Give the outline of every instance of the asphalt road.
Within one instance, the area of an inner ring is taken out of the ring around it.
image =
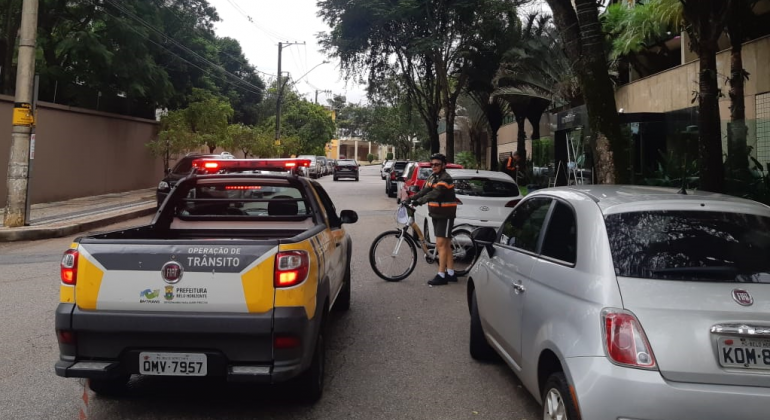
[[[88,394],[87,419],[373,419],[490,419],[533,420],[542,417],[541,410],[507,366],[500,364],[482,364],[471,359],[468,350],[469,315],[465,299],[465,278],[457,284],[431,288],[425,282],[435,274],[435,267],[421,261],[411,277],[399,283],[388,283],[378,278],[370,268],[367,255],[371,239],[379,233],[394,226],[395,199],[386,197],[378,166],[363,168],[359,183],[349,180],[334,182],[330,175],[320,180],[334,200],[337,210],[352,209],[359,213],[359,223],[348,226],[354,242],[352,273],[353,282],[351,311],[335,317],[331,324],[327,360],[328,374],[324,398],[312,407],[292,404],[290,388],[234,385],[208,379],[142,378],[132,381],[130,393],[119,399],[107,399]],[[0,419],[50,419],[75,420],[83,406],[83,385],[79,380],[58,378],[52,370],[59,355],[53,330],[53,313],[58,301],[60,257],[72,237],[45,241],[0,244]],[[147,219],[140,219],[99,230],[105,230],[144,223]]]

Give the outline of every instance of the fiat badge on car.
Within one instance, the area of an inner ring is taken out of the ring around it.
[[[170,284],[178,283],[181,279],[183,274],[183,269],[181,265],[175,261],[171,261],[166,263],[162,268],[161,273],[163,280]]]
[[[743,306],[751,306],[753,303],[753,298],[746,290],[740,289],[734,289],[732,292],[732,296],[735,301],[739,304]]]

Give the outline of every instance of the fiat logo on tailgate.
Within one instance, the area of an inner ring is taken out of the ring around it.
[[[732,292],[732,296],[735,301],[739,304],[743,306],[751,306],[753,303],[753,298],[746,290],[740,289],[734,289]]]
[[[181,265],[175,261],[171,261],[166,263],[162,268],[161,273],[163,280],[170,284],[174,284],[180,281],[182,277],[183,273],[183,269]]]

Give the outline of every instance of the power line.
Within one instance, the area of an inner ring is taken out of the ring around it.
[[[109,4],[127,16],[159,35],[163,37],[165,41],[169,42],[174,45],[190,54],[209,66],[220,71],[233,79],[237,82],[252,89],[262,92],[264,89],[254,85],[242,79],[236,75],[228,71],[219,65],[212,62],[179,42],[139,17],[134,14],[123,6],[113,0],[103,0],[108,4]]]
[[[274,41],[279,41],[282,39],[289,39],[289,38],[275,31],[263,28],[255,22],[253,18],[241,7],[233,0],[225,0],[242,15],[256,28],[263,32]]]
[[[211,72],[193,63],[161,44],[152,40],[148,34],[140,32],[135,28],[129,25],[127,25],[129,29],[141,36],[151,43],[164,50],[173,56],[198,69],[210,76],[215,77],[219,80],[234,87],[239,88],[250,93],[259,95],[264,93],[264,89],[256,87],[258,90],[253,90],[245,85],[252,85],[248,83],[244,84],[237,84]],[[118,20],[118,16],[115,15],[104,9],[103,8],[102,12],[113,17]]]

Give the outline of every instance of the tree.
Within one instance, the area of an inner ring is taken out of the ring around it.
[[[628,157],[626,151],[628,146],[621,131],[612,82],[609,75],[603,32],[598,16],[598,6],[596,0],[575,0],[575,8],[570,0],[547,0],[553,12],[554,21],[562,37],[562,47],[577,74],[585,100],[591,133],[590,143],[592,147],[597,178],[600,183],[624,183],[628,177]]]
[[[196,143],[201,146],[207,146],[212,154],[217,147],[227,147],[230,145],[228,135],[228,125],[230,120],[233,116],[233,109],[227,101],[208,92],[198,89],[194,89],[193,94],[194,100],[184,112],[191,131],[195,136]]]
[[[146,144],[151,154],[162,159],[164,168],[164,173],[168,171],[170,161],[177,158],[180,155],[197,148],[198,144],[194,135],[191,130],[184,110],[172,111],[162,117],[160,123],[160,129],[157,139]]]
[[[446,154],[450,163],[454,157],[454,122],[457,99],[464,90],[473,70],[468,56],[479,41],[477,31],[479,27],[495,22],[503,11],[519,5],[523,1],[511,0],[412,0],[408,1],[368,0],[353,3],[346,0],[320,0],[320,14],[333,30],[320,36],[321,43],[329,55],[339,58],[348,77],[359,77],[368,72],[370,91],[376,91],[382,79],[401,75],[410,99],[417,107],[431,138],[431,153],[439,150],[438,134],[434,134],[440,111],[443,107],[446,122]]]

